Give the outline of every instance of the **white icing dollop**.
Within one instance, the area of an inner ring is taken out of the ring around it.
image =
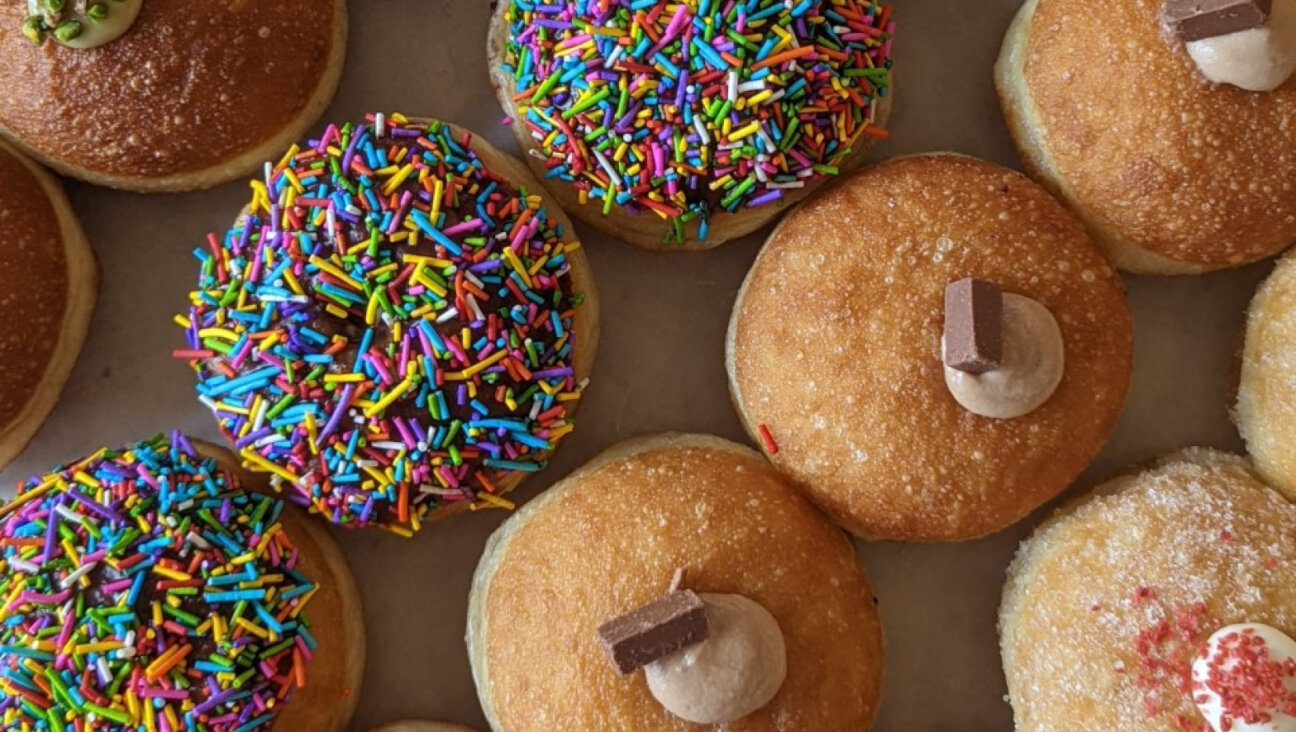
[[[1049,399],[1060,384],[1064,369],[1064,344],[1060,329],[1052,313],[1039,302],[1022,295],[1003,293],[1003,348],[1001,365],[996,369],[980,374],[964,372],[946,365],[944,371],[947,388],[959,404],[973,413],[990,418],[1007,419],[1023,416],[1035,410]],[[944,343],[942,339],[942,361],[944,354]]]
[[[77,37],[66,41],[57,41],[62,45],[78,49],[88,49],[104,45],[120,37],[132,26],[140,11],[143,0],[106,0],[105,4],[109,10],[107,16],[99,21],[93,21],[86,17],[78,15],[68,17],[80,23],[81,31]],[[40,0],[28,0],[29,13],[37,15],[42,13]]]
[[[782,632],[773,616],[761,605],[740,594],[699,594],[707,608],[711,633],[707,640],[676,652],[645,667],[647,682],[652,695],[673,715],[697,724],[717,724],[739,719],[763,707],[776,695],[786,676],[786,650]]]
[[[1226,35],[1203,39],[1187,43],[1187,50],[1202,73],[1212,82],[1233,85],[1249,91],[1265,92],[1277,89],[1296,71],[1296,0],[1273,0],[1271,15],[1267,25]]]
[[[1229,656],[1228,649],[1237,645],[1240,640],[1252,643],[1262,641],[1269,661],[1280,664],[1290,660],[1296,660],[1296,641],[1271,626],[1255,623],[1242,623],[1223,627],[1212,634],[1206,645],[1196,658],[1192,666],[1192,695],[1202,715],[1216,732],[1226,732],[1221,691],[1233,697],[1239,692],[1235,689],[1217,689],[1210,681],[1212,667],[1216,666],[1225,674],[1239,671],[1239,661]],[[1228,732],[1296,732],[1296,718],[1275,710],[1258,710],[1268,721],[1260,720],[1249,722],[1241,718],[1229,716]],[[1282,682],[1288,693],[1296,693],[1296,675],[1283,674]],[[1252,676],[1246,670],[1242,669],[1241,677]]]

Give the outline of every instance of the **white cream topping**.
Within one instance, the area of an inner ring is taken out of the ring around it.
[[[986,417],[1008,419],[1025,415],[1036,409],[1048,400],[1060,384],[1064,369],[1064,345],[1060,329],[1052,313],[1041,303],[1022,295],[1003,293],[1003,345],[1002,362],[997,369],[981,374],[968,373],[948,366],[944,367],[946,385],[958,403],[973,413]],[[945,345],[942,339],[942,360]]]
[[[1221,650],[1237,642],[1237,637],[1249,634],[1263,642],[1269,660],[1279,663],[1296,659],[1296,641],[1271,626],[1255,623],[1242,623],[1223,627],[1212,634],[1205,648],[1199,654],[1192,665],[1193,697],[1202,715],[1216,732],[1225,732],[1224,711],[1220,693],[1209,683],[1211,668],[1219,663],[1217,657]],[[1296,718],[1273,710],[1262,710],[1269,721],[1248,722],[1231,716],[1228,732],[1296,732]],[[1238,662],[1226,657],[1222,664],[1218,664],[1224,673],[1238,669]],[[1296,692],[1296,676],[1285,674],[1283,683],[1288,692]]]
[[[676,652],[645,667],[647,682],[654,697],[673,715],[698,724],[717,724],[739,719],[763,707],[776,695],[786,676],[786,650],[782,632],[773,616],[761,605],[741,595],[725,594],[699,594],[707,608],[711,633],[707,640]]]
[[[1274,0],[1269,23],[1260,27],[1187,43],[1187,50],[1202,73],[1212,82],[1233,85],[1246,90],[1261,92],[1274,90],[1283,85],[1296,69],[1296,0]]]
[[[108,16],[98,21],[93,21],[82,15],[69,13],[65,18],[79,22],[82,31],[75,38],[65,41],[57,41],[62,45],[79,49],[86,49],[104,45],[120,37],[132,26],[140,11],[143,0],[101,0],[108,9]],[[33,16],[42,14],[40,0],[28,0],[29,11]]]

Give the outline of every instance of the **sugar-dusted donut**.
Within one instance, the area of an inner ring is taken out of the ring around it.
[[[1245,459],[1211,450],[1194,449],[1170,455],[1138,472],[1119,477],[1059,509],[1022,546],[1009,571],[999,618],[1004,670],[1018,731],[1027,732],[1061,729],[1098,732],[1245,732],[1291,730],[1296,723],[1296,646],[1289,637],[1296,634],[1296,507],[1259,480]],[[1273,718],[1274,725],[1252,725],[1263,717]]]

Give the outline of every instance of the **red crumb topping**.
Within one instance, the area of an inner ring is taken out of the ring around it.
[[[764,423],[758,426],[758,432],[761,440],[767,452],[772,455],[777,454],[779,450],[778,446],[774,440],[768,428]]]
[[[1199,701],[1209,697],[1205,692],[1212,692],[1220,698],[1222,707],[1221,728],[1227,731],[1238,721],[1248,724],[1270,723],[1275,712],[1296,717],[1296,693],[1287,689],[1286,681],[1296,676],[1296,659],[1272,660],[1265,640],[1248,627],[1240,632],[1233,632],[1219,638],[1208,660],[1208,676],[1193,686],[1194,699]]]
[[[1198,603],[1190,608],[1177,611],[1140,632],[1135,639],[1135,650],[1139,658],[1139,665],[1132,673],[1133,682],[1144,694],[1144,706],[1148,717],[1156,717],[1178,707],[1180,700],[1192,698],[1191,666],[1204,640],[1220,624],[1209,617],[1204,604]],[[1176,714],[1173,720],[1176,728],[1182,732],[1211,732],[1209,726],[1201,718]],[[1140,587],[1135,593],[1135,605],[1155,599],[1156,593],[1149,588]]]
[[[1141,586],[1135,589],[1133,600],[1133,606],[1137,608],[1146,601],[1158,599],[1156,593],[1152,588]]]
[[[1227,530],[1221,530],[1220,535],[1221,541],[1227,542],[1231,542],[1233,539],[1232,533]]]

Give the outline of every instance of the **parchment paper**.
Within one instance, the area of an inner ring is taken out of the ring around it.
[[[244,183],[182,196],[136,196],[69,183],[69,191],[103,266],[102,298],[84,352],[58,407],[26,453],[0,477],[6,496],[21,479],[104,445],[118,445],[176,426],[203,438],[218,439],[214,421],[196,401],[188,367],[169,356],[183,339],[170,317],[185,306],[198,269],[191,254],[208,231],[225,229],[246,198]],[[525,501],[597,453],[623,438],[666,430],[702,431],[745,441],[726,392],[722,339],[735,293],[766,232],[703,254],[646,254],[582,229],[602,296],[602,341],[593,381],[579,416],[580,424],[547,471],[531,479],[516,496]],[[995,620],[1004,569],[1036,517],[988,540],[948,546],[862,545],[860,549],[881,602],[887,640],[884,700],[877,730],[1010,730],[1011,721],[998,654]],[[483,725],[462,641],[468,589],[483,543],[507,514],[492,510],[433,526],[408,542],[379,532],[336,532],[364,594],[369,660],[354,730],[410,716]],[[1136,369],[1130,401],[1111,443],[1077,487],[1176,447],[1199,444],[1240,449],[1227,409],[1244,308],[1269,263],[1199,278],[1126,278],[1136,326]],[[487,0],[352,0],[349,56],[341,90],[326,116],[342,121],[375,109],[438,116],[473,129],[510,150],[516,149],[488,86],[484,49],[489,12]],[[1013,166],[1017,163],[993,93],[991,68],[1017,0],[896,0],[898,97],[891,138],[874,156],[951,149]]]

